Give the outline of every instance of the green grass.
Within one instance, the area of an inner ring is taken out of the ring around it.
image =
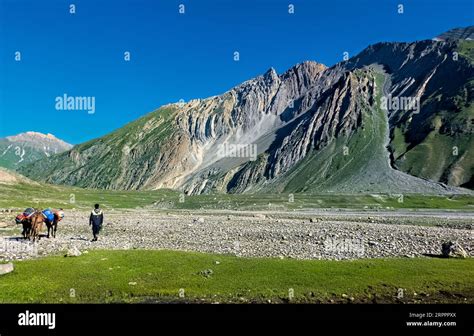
[[[92,251],[79,257],[71,258],[56,256],[41,259],[15,262],[15,272],[0,277],[0,303],[15,302],[39,302],[43,303],[64,302],[143,302],[148,300],[167,301],[180,301],[178,294],[182,287],[187,301],[202,300],[224,302],[239,302],[244,301],[257,302],[269,300],[280,302],[288,298],[290,288],[294,290],[294,302],[326,302],[331,299],[341,300],[342,294],[354,297],[356,302],[368,302],[376,295],[380,300],[393,301],[400,287],[404,290],[406,300],[413,299],[414,292],[433,298],[440,298],[440,291],[457,296],[460,302],[472,302],[474,287],[474,261],[470,259],[461,260],[445,259],[380,259],[349,261],[314,261],[244,258],[229,256],[183,252],[133,250],[129,251]],[[210,269],[214,272],[211,276],[205,277],[199,272]],[[71,291],[75,293],[75,297],[70,296]]]
[[[407,151],[408,144],[405,141],[404,135],[403,132],[400,127],[395,127],[393,130],[393,138],[391,141],[390,145],[394,158],[397,159]]]
[[[104,208],[134,208],[153,204],[155,202],[167,199],[173,199],[178,200],[178,192],[165,189],[154,191],[120,191],[110,190],[88,189],[66,186],[59,186],[47,184],[36,184],[21,183],[16,185],[0,184],[0,208],[24,208],[32,206],[40,208],[44,208],[48,207],[69,209],[74,208],[89,208],[96,203],[101,203]]]
[[[444,196],[414,195],[403,195],[402,199],[399,195],[377,194],[366,195],[362,194],[356,195],[307,194],[293,194],[293,202],[289,202],[290,193],[284,193],[280,194],[252,194],[236,195],[230,194],[208,195],[190,196],[185,198],[185,203],[176,203],[176,208],[181,209],[218,209],[241,210],[296,210],[326,208],[369,209],[440,209],[474,210],[474,197],[466,195]]]
[[[379,194],[337,195],[329,194],[293,194],[293,202],[290,202],[291,193],[271,194],[215,194],[184,197],[184,202],[180,203],[180,193],[172,190],[142,191],[124,191],[85,189],[74,187],[43,184],[36,185],[24,183],[13,185],[0,184],[0,208],[24,208],[32,206],[40,208],[53,207],[51,208],[78,209],[89,208],[94,204],[99,202],[104,209],[130,209],[153,206],[156,202],[163,204],[162,208],[185,210],[210,209],[235,210],[297,210],[327,208],[365,209],[452,209],[458,211],[463,210],[470,211],[474,210],[474,196],[464,195],[440,196],[410,194],[404,195],[402,200],[399,195]]]

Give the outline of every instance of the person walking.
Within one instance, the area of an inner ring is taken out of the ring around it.
[[[92,241],[97,241],[98,239],[98,235],[102,227],[103,219],[104,218],[102,210],[100,208],[99,204],[95,204],[94,208],[91,213],[89,223],[92,227],[93,237]]]

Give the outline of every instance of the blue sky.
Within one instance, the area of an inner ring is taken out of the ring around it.
[[[268,68],[273,67],[280,73],[301,61],[313,60],[330,66],[342,60],[345,50],[352,57],[370,44],[382,41],[411,41],[430,38],[451,28],[472,25],[474,21],[474,0],[333,0],[329,1],[309,0],[188,0],[124,1],[76,0],[72,1],[54,0],[44,1],[0,0],[0,137],[31,130],[53,134],[71,143],[76,144],[104,135],[167,103],[206,97],[222,93],[242,82],[265,72]],[[65,93],[71,96],[95,96],[96,111],[93,115],[83,111],[55,110],[55,98]],[[76,4],[76,14],[69,14],[69,3]],[[290,3],[295,5],[295,14],[290,15],[287,10]],[[124,51],[132,53],[130,63],[124,60]],[[240,62],[233,61],[234,50],[240,52]],[[404,14],[397,14],[398,3],[404,4]],[[185,15],[179,14],[178,4],[185,4]],[[21,61],[15,61],[15,51],[21,51]]]

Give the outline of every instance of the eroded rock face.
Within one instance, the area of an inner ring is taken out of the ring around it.
[[[223,164],[209,160],[185,183],[184,188],[187,193],[200,193],[212,190],[236,192],[248,191],[259,185],[284,174],[297,164],[313,149],[322,147],[341,134],[349,134],[361,124],[362,111],[374,104],[374,78],[369,71],[362,71],[357,74],[338,68],[327,69],[315,63],[305,63],[295,67],[279,77],[274,77],[273,70],[261,78],[272,76],[271,83],[279,86],[269,91],[272,95],[272,99],[264,99],[260,110],[268,113],[261,113],[260,120],[255,122],[251,133],[255,137],[235,136],[226,138],[239,143],[246,142],[257,146],[260,155],[256,161],[245,160],[241,165],[236,159],[233,168],[238,167],[234,171],[222,169]],[[267,121],[265,130],[261,131],[261,119]],[[249,107],[253,110],[259,107]]]

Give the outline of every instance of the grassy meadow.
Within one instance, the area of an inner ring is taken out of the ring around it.
[[[77,257],[50,256],[40,259],[15,262],[15,271],[2,277],[0,283],[0,303],[14,302],[19,303],[103,303],[124,302],[128,303],[149,302],[229,302],[248,303],[252,302],[273,303],[291,302],[300,303],[379,302],[474,302],[474,260],[404,258],[345,261],[242,258],[233,256],[160,250],[151,251],[139,250],[113,251],[95,250]]]

